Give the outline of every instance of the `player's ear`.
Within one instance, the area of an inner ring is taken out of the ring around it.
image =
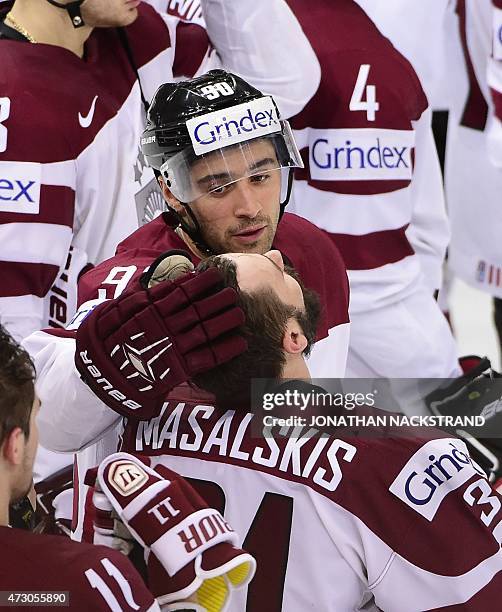
[[[176,197],[172,193],[165,181],[163,177],[159,174],[157,178],[158,182],[164,198],[169,206],[173,209],[180,214],[184,213],[184,208]]]
[[[22,464],[24,456],[26,441],[26,436],[20,427],[15,427],[6,437],[1,448],[2,458],[8,463],[15,466]]]
[[[296,319],[292,317],[288,320],[282,343],[283,349],[286,353],[293,355],[302,354],[308,345],[308,342],[301,326]]]

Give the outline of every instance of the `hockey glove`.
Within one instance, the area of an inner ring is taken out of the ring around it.
[[[92,497],[92,509],[93,529],[94,535],[92,544],[103,545],[118,551],[127,556],[132,552],[136,541],[115,512],[112,503],[103,492],[97,478],[97,474],[98,468],[92,468],[87,471],[85,478],[85,484],[92,488],[93,492]]]
[[[168,604],[192,598],[209,612],[221,612],[227,609],[233,590],[248,584],[254,575],[256,563],[253,557],[237,547],[237,535],[217,510],[211,509],[189,484],[176,473],[161,465],[154,470],[135,457],[126,453],[116,453],[106,458],[98,468],[97,482],[116,513],[136,540],[144,547],[149,588],[160,604]]]
[[[187,274],[174,281],[164,280],[151,288],[125,292],[119,297],[99,305],[84,319],[77,332],[75,361],[78,371],[94,393],[113,410],[126,417],[147,420],[158,414],[168,392],[197,373],[204,372],[230,360],[247,349],[246,341],[237,333],[244,320],[244,314],[236,304],[238,295],[233,288],[223,288],[222,278],[218,270],[212,268],[199,274]]]

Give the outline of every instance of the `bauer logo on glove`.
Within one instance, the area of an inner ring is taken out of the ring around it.
[[[100,304],[84,320],[77,330],[75,364],[83,379],[97,396],[112,409],[126,417],[146,420],[158,415],[168,392],[194,375],[211,369],[230,360],[246,350],[247,344],[239,331],[244,322],[244,315],[237,303],[238,296],[235,290],[224,286],[220,272],[214,268],[198,273],[188,273],[173,281],[168,279],[173,275],[190,268],[190,260],[180,261],[180,253],[156,259],[141,282],[148,287],[126,291],[117,298]]]

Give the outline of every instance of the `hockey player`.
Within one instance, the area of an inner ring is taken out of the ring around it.
[[[162,85],[152,100],[147,128],[142,139],[144,154],[159,176],[170,210],[134,233],[118,247],[117,255],[84,275],[79,284],[80,309],[67,331],[37,332],[25,341],[36,361],[39,389],[46,410],[41,414],[42,443],[53,450],[71,452],[83,449],[97,440],[98,444],[80,454],[80,461],[88,467],[116,449],[116,434],[102,435],[116,426],[125,406],[120,402],[110,410],[106,405],[111,397],[108,388],[96,386],[94,390],[103,395],[98,402],[75,368],[75,330],[91,310],[102,301],[118,298],[125,289],[139,288],[142,275],[157,257],[172,249],[191,250],[194,263],[214,252],[241,250],[248,252],[266,252],[272,247],[280,250],[297,271],[307,287],[321,295],[322,317],[315,347],[309,360],[313,374],[320,377],[343,376],[348,342],[348,281],[341,257],[332,242],[312,224],[296,216],[283,212],[289,197],[291,169],[301,162],[287,122],[281,121],[272,98],[264,95],[240,78],[223,71],[214,71],[192,81]],[[87,366],[78,361],[87,380]],[[219,129],[221,140],[211,137]]]
[[[491,610],[502,585],[501,556],[502,499],[491,488],[479,467],[471,461],[463,441],[432,430],[374,432],[367,438],[363,429],[322,434],[309,426],[270,425],[263,435],[263,413],[260,407],[249,402],[250,379],[266,375],[274,379],[309,378],[308,363],[303,359],[315,335],[317,311],[315,300],[288,271],[278,250],[263,255],[252,253],[212,256],[198,265],[199,274],[218,268],[226,286],[236,290],[245,316],[244,332],[249,349],[225,364],[193,377],[195,383],[216,397],[216,402],[187,387],[177,387],[154,419],[138,420],[130,410],[123,436],[123,449],[150,455],[154,467],[166,463],[190,479],[212,505],[220,509],[245,537],[243,545],[257,559],[257,573],[246,593],[236,593],[235,610],[287,612],[346,610],[381,610],[403,612],[422,610]],[[98,306],[80,326],[78,344],[90,360],[111,376],[110,383],[126,395],[144,399],[137,416],[154,396],[163,397],[166,379],[160,376],[166,365],[180,366],[179,352],[191,334],[176,337],[171,314],[160,327],[154,314],[157,293],[165,282],[169,296],[173,294],[169,280],[163,280],[151,290],[138,289]],[[145,280],[163,276],[162,261],[153,263]],[[168,330],[174,348],[166,352],[162,339]],[[121,357],[110,347],[119,342]],[[304,393],[315,389],[304,382]],[[79,408],[92,417],[85,403]],[[136,337],[143,328],[147,337]]]
[[[148,4],[135,0],[18,0],[0,3],[0,238],[0,272],[5,281],[0,292],[0,321],[19,338],[45,326],[64,327],[75,312],[77,279],[85,267],[112,256],[119,241],[164,209],[162,198],[137,146],[144,126],[145,106],[159,85],[172,77],[189,76],[224,64],[276,96],[282,111],[288,116],[298,111],[314,92],[320,79],[317,61],[297,22],[283,0],[259,0],[251,5],[245,0],[206,0],[184,3],[191,11],[181,10],[179,2],[163,2],[170,15],[160,15]],[[275,23],[273,34],[264,31],[261,24],[270,20]]]
[[[445,51],[446,39],[448,35],[448,21],[454,9],[452,0],[427,0],[417,3],[412,0],[355,0],[370,18],[382,34],[389,39],[399,52],[411,63],[419,78],[432,110],[446,108],[445,103],[449,98],[448,90],[449,80],[445,78],[446,71],[451,70]],[[427,32],[427,45],[423,44],[424,32]]]
[[[8,505],[26,493],[32,482],[32,470],[38,439],[36,418],[40,404],[34,389],[34,369],[29,357],[0,326],[0,539],[2,550],[0,578],[1,606],[67,606],[80,611],[151,611],[161,609],[128,559],[118,551],[107,547],[76,543],[62,537],[38,535],[8,527]],[[252,576],[253,558],[229,544],[236,541],[234,530],[201,500],[183,479],[168,469],[160,475],[130,456],[122,455],[101,468],[99,480],[106,492],[94,494],[100,514],[96,526],[102,538],[113,531],[111,509],[115,504],[118,518],[123,516],[140,542],[149,551],[148,572],[154,589],[161,595],[162,610],[183,609],[189,612],[203,612],[207,608],[187,602],[181,605],[180,599],[187,599],[193,595],[194,601],[207,601],[216,591],[221,600],[210,609],[220,610],[223,602],[227,604],[233,588],[227,574],[239,571],[241,577],[233,584],[245,584]],[[217,522],[220,526],[218,537],[201,543],[195,554],[180,554],[183,545],[172,531],[175,527],[183,537],[183,526],[192,523],[194,519]],[[156,530],[166,536],[163,543],[153,540],[155,525],[148,521],[149,514],[155,516],[156,507],[151,508],[152,496],[144,494],[147,485],[153,485],[156,494],[169,494],[169,507],[175,515],[166,527],[166,519]],[[204,593],[204,581],[207,577],[218,583]],[[135,510],[132,514],[124,501],[130,502],[134,493]],[[155,579],[161,568],[163,572],[163,584],[159,586]],[[178,593],[182,585],[185,593]],[[176,608],[170,606],[178,601]]]
[[[432,295],[440,285],[442,263],[449,236],[443,198],[441,176],[431,129],[428,102],[415,71],[410,64],[379,31],[354,0],[315,0],[307,5],[300,0],[288,0],[316,52],[322,71],[322,82],[316,94],[301,113],[293,118],[292,125],[306,168],[297,170],[292,210],[320,227],[339,248],[348,270],[351,290],[350,312],[351,334],[346,376],[369,378],[446,378],[460,374],[455,343],[447,323]]]
[[[451,244],[449,248],[449,264],[454,274],[470,285],[489,294],[494,298],[495,310],[495,323],[502,348],[502,250],[500,244],[500,237],[502,230],[502,218],[500,214],[500,195],[502,187],[502,141],[500,123],[501,112],[500,108],[502,44],[500,36],[501,18],[500,2],[459,0],[457,4],[459,38],[457,61],[461,69],[461,78],[456,89],[458,98],[452,112],[449,127],[446,173],[446,190],[452,230]]]

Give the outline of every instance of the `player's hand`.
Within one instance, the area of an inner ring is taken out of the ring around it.
[[[256,563],[252,556],[237,547],[237,535],[217,510],[211,509],[189,484],[176,473],[161,465],[153,469],[137,458],[126,453],[117,453],[106,458],[98,467],[97,482],[116,513],[133,536],[145,549],[149,589],[162,605],[189,600],[197,605],[191,609],[221,611],[228,609],[233,590],[247,585],[254,575]]]
[[[201,273],[189,273],[176,280],[163,280],[150,288],[126,292],[119,297],[99,305],[84,320],[77,331],[75,364],[83,379],[97,396],[112,409],[126,417],[146,420],[158,414],[168,392],[194,375],[211,369],[217,365],[228,361],[246,350],[247,344],[238,329],[244,322],[244,313],[237,305],[237,292],[231,288],[225,288],[219,271],[212,268]]]

